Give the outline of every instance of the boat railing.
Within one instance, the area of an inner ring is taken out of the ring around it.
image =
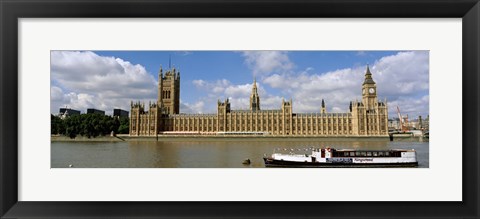
[[[306,152],[310,153],[315,149],[312,147],[307,147],[303,148],[274,148],[273,153],[281,153],[286,154],[284,153],[293,154],[305,154]]]

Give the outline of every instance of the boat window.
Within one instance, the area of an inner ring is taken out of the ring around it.
[[[378,152],[379,157],[380,156],[384,156],[384,152]]]
[[[347,157],[349,153],[350,152],[344,152],[344,156]]]
[[[356,156],[361,156],[361,152],[356,152]]]
[[[355,152],[350,152],[350,156],[355,156]]]
[[[372,152],[367,152],[366,156],[367,155],[368,156],[372,156]]]
[[[385,156],[390,156],[390,153],[389,152],[385,152]]]
[[[373,152],[373,156],[376,157],[378,156],[378,152]]]
[[[361,152],[361,156],[366,156],[366,152]]]

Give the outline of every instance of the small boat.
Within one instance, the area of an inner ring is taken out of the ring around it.
[[[390,150],[374,150],[336,149],[327,147],[329,148],[315,149],[312,150],[311,154],[298,154],[291,152],[289,154],[275,153],[269,156],[264,155],[263,159],[266,167],[304,167],[308,168],[319,167],[417,167],[418,165],[417,158],[415,150],[394,149]]]

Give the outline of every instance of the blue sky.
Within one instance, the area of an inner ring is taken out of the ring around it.
[[[396,117],[396,105],[400,106],[402,113],[415,117],[419,115],[426,116],[428,112],[429,94],[429,56],[428,51],[52,51],[51,68],[52,72],[51,83],[52,100],[50,113],[57,114],[59,107],[67,106],[85,112],[87,108],[96,108],[106,110],[108,115],[113,108],[121,108],[129,110],[130,101],[156,101],[156,86],[160,65],[166,70],[170,64],[181,71],[181,113],[215,113],[217,99],[230,98],[234,109],[246,109],[253,79],[255,76],[260,90],[261,106],[264,110],[279,108],[282,98],[294,100],[293,110],[297,112],[319,112],[321,99],[325,99],[328,112],[346,112],[349,101],[361,98],[361,86],[366,67],[369,63],[374,79],[377,83],[379,99],[387,98],[390,117]]]

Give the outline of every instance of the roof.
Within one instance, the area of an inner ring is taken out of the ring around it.
[[[375,84],[374,80],[373,82],[372,73],[370,71],[368,64],[367,67],[367,71],[366,69],[365,79],[363,84]]]

